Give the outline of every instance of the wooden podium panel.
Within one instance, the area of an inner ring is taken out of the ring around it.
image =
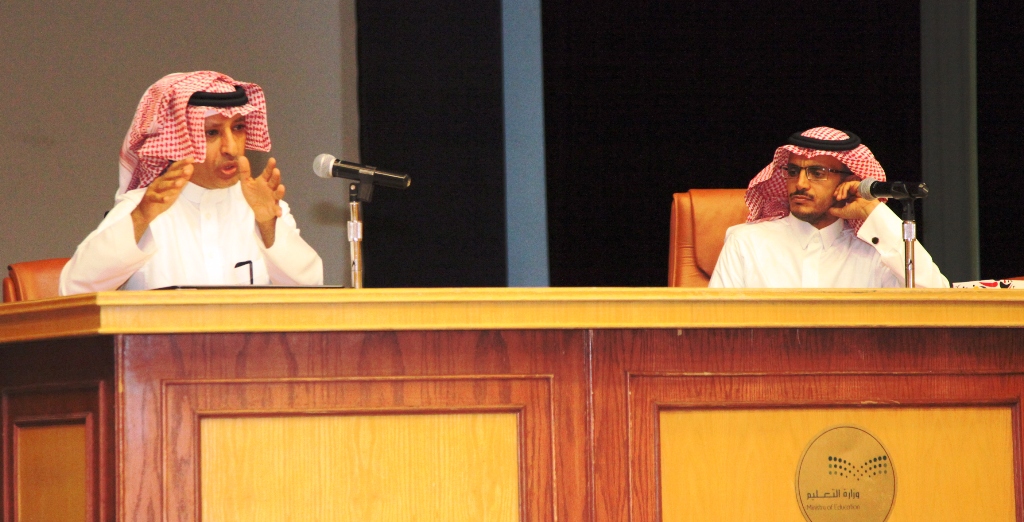
[[[87,521],[88,513],[87,502],[90,497],[88,493],[87,432],[86,419],[67,419],[63,422],[53,423],[15,425],[13,440],[14,451],[13,468],[16,519],[45,522]]]
[[[369,415],[299,415],[276,417],[204,417],[201,422],[201,520],[326,520],[337,521],[390,520],[519,521],[518,432],[516,412],[503,413],[456,413],[401,415],[392,413]]]
[[[659,467],[663,460],[662,419],[676,413],[701,414],[722,411],[747,418],[751,430],[767,430],[757,420],[771,412],[869,410],[897,415],[905,410],[910,418],[921,410],[996,409],[1010,425],[1005,431],[995,427],[983,434],[991,440],[1011,440],[1010,448],[999,451],[1011,461],[995,471],[1003,477],[1010,471],[1011,491],[1002,490],[995,498],[1013,500],[992,505],[997,515],[1012,505],[1014,519],[1024,520],[1021,508],[1021,398],[1024,394],[1024,332],[1018,329],[773,329],[703,329],[600,331],[594,333],[594,403],[595,447],[619,447],[628,440],[620,459],[610,460],[595,474],[596,494],[595,511],[597,520],[665,520],[666,499],[662,497],[664,480],[684,480],[678,474],[668,478]],[[789,515],[780,515],[779,520],[800,520],[794,485],[795,466],[784,468],[785,483],[773,480],[769,487],[778,492],[789,488]],[[971,460],[961,476],[985,476],[993,467],[985,460]],[[901,464],[920,473],[935,461],[916,456]],[[898,493],[894,513],[908,513],[907,498]],[[937,492],[961,486],[955,480],[933,484]],[[844,421],[841,415],[830,417],[837,424],[857,424],[861,412]],[[809,437],[830,426],[819,424],[798,433]],[[976,500],[964,498],[956,509],[968,509]],[[711,483],[726,479],[728,471],[725,475],[706,478]],[[769,515],[760,514],[758,520],[775,520]],[[901,433],[893,445],[906,442]],[[997,451],[999,444],[983,451]],[[625,407],[615,404],[625,398]],[[792,432],[779,437],[797,437]]]
[[[810,442],[826,428],[839,425],[856,425],[878,437],[885,445],[897,476],[896,499],[888,521],[957,520],[1013,521],[1015,517],[1012,407],[979,407],[921,408],[892,405],[880,407],[836,408],[734,409],[660,409],[658,440],[661,519],[667,521],[741,520],[790,521],[802,519],[794,485],[800,457]]]
[[[444,500],[460,490],[467,505],[484,506],[481,496],[494,494],[478,490],[487,483],[464,484],[451,490],[445,485],[460,484],[470,471],[461,472],[455,464],[487,465],[494,471],[512,472],[513,508],[517,513],[520,496],[517,486],[519,475],[530,488],[522,493],[523,504],[531,520],[549,519],[553,485],[550,379],[542,378],[496,378],[490,377],[396,378],[308,378],[297,380],[164,381],[162,402],[169,404],[160,423],[164,441],[165,498],[168,505],[208,506],[195,496],[207,479],[225,481],[228,477],[205,477],[200,463],[218,463],[205,453],[212,451],[235,453],[241,459],[240,449],[222,444],[207,447],[199,441],[215,443],[207,431],[224,430],[229,419],[235,419],[235,433],[243,440],[254,439],[253,426],[267,426],[274,433],[300,435],[297,425],[312,429],[307,438],[260,439],[261,449],[313,459],[332,460],[337,468],[310,474],[308,480],[328,479],[341,470],[358,471],[363,479],[384,485],[375,473],[388,474],[387,459],[371,469],[350,461],[347,454],[338,453],[316,433],[330,428],[337,444],[365,450],[393,441],[400,426],[424,431],[404,432],[404,443],[392,442],[390,458],[397,459],[408,445],[431,439],[437,442],[439,451],[460,451],[460,459],[407,455],[409,464],[439,466],[431,477],[434,483],[385,490],[394,496],[389,501],[391,510],[407,505],[406,514],[417,507],[410,502],[429,498],[423,487],[429,488],[434,496],[429,504],[418,506],[424,512],[445,509]],[[347,508],[366,513],[377,513],[377,502],[355,497]],[[275,507],[294,494],[283,489],[260,500]],[[517,451],[533,456],[528,467],[520,469]],[[448,520],[473,519],[457,517],[463,511],[447,511],[437,518]],[[250,485],[267,484],[271,477],[256,477],[250,469]],[[199,519],[198,513],[178,513],[170,519],[188,520]],[[459,427],[489,432],[489,436],[460,432]],[[287,519],[310,519],[287,509]],[[499,484],[508,489],[507,479],[490,485],[493,490]],[[475,460],[467,460],[472,451],[482,451]],[[505,519],[493,512],[483,519]],[[326,520],[351,519],[329,516],[315,518]],[[264,469],[286,472],[268,463]],[[474,442],[494,445],[476,449]],[[437,475],[442,469],[453,473],[448,476]],[[279,444],[274,448],[264,447],[274,440]],[[374,450],[362,456],[368,459],[376,454]],[[392,515],[375,519],[396,519]]]
[[[202,446],[202,424],[234,418],[254,422],[276,418],[329,423],[331,418],[374,416],[421,427],[407,418],[471,415],[514,417],[512,462],[503,443],[482,452],[485,463],[494,455],[506,455],[493,466],[512,466],[516,490],[514,511],[524,520],[554,520],[557,503],[582,502],[583,492],[556,488],[556,473],[583,481],[582,456],[573,451],[555,451],[567,438],[584,432],[583,395],[573,390],[583,385],[582,368],[572,368],[572,361],[582,360],[583,341],[580,332],[418,332],[151,335],[125,337],[120,358],[124,362],[123,403],[125,425],[121,473],[141,479],[123,484],[122,493],[129,518],[153,510],[166,513],[167,520],[200,520],[203,507]],[[420,508],[443,509],[444,483],[434,483],[434,505]],[[389,508],[397,508],[423,494],[413,487],[404,498],[393,498]],[[481,502],[483,484],[476,484],[465,505]],[[509,432],[500,430],[486,440],[499,443]],[[467,443],[466,434],[436,433],[431,437],[452,436]],[[373,499],[362,499],[366,512],[375,512]],[[302,442],[280,440],[290,446]],[[459,514],[440,518],[458,520]],[[458,483],[459,475],[446,478]]]
[[[780,519],[791,520],[797,506],[790,461],[808,436],[834,424],[862,424],[882,439],[905,474],[890,520],[913,520],[917,514],[1024,521],[1021,398],[1024,394],[1024,293],[1012,291],[908,290],[745,291],[702,289],[263,289],[115,292],[0,305],[0,390],[3,396],[3,520],[15,521],[18,495],[42,494],[55,505],[69,500],[38,486],[16,489],[14,433],[25,426],[81,426],[85,446],[64,444],[84,467],[85,520],[203,520],[244,513],[243,518],[401,519],[413,511],[447,519],[602,521],[714,519],[757,511],[738,497],[726,513],[711,510],[728,482],[756,480],[719,453],[725,447],[747,456],[772,447],[776,454],[746,461],[777,499],[792,491],[791,505],[779,500]],[[986,510],[971,509],[970,502],[935,502],[931,512],[920,508],[928,493],[992,491]],[[333,481],[336,475],[360,476],[360,490]],[[60,443],[41,437],[31,444],[42,455]],[[688,463],[703,453],[720,464],[702,469]],[[775,433],[777,444],[751,435]],[[301,497],[304,509],[288,504]]]

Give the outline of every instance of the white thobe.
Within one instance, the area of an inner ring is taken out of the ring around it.
[[[736,225],[727,229],[725,242],[708,287],[763,288],[868,288],[905,286],[905,260],[902,221],[885,205],[878,205],[868,217],[858,232],[844,226],[844,220],[839,220],[821,230],[790,215],[780,219],[751,224]],[[949,284],[924,248],[915,242],[915,286],[949,288]]]
[[[253,285],[321,285],[323,281],[322,260],[302,238],[287,204],[281,200],[282,216],[277,219],[274,245],[265,248],[252,210],[242,194],[240,183],[224,189],[206,189],[188,182],[177,201],[152,221],[140,240],[136,243],[131,213],[144,196],[145,188],[130,191],[118,197],[114,207],[95,230],[81,243],[60,276],[60,295],[68,295],[118,289],[137,290],[173,286],[228,285],[250,285],[250,266]]]

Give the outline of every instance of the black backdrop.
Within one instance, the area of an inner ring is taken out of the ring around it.
[[[874,152],[892,179],[920,180],[920,6],[915,2],[856,0],[840,3],[801,0],[781,3],[689,1],[673,2],[542,0],[549,241],[552,286],[663,286],[666,281],[670,194],[698,187],[744,187],[790,133],[825,124],[857,133]],[[358,3],[362,161],[413,174],[413,188],[402,193],[380,191],[367,210],[367,286],[501,286],[506,284],[502,115],[500,2],[379,0]],[[1007,0],[978,0],[979,142],[983,277],[1024,276],[1024,245],[1020,239],[1021,127],[1021,16],[1019,6]],[[919,215],[921,240],[926,243],[928,205]]]
[[[1019,2],[978,0],[977,56],[978,68],[978,138],[980,249],[981,273],[983,278],[1024,276],[1024,147],[1024,61],[1021,56],[1024,49],[1024,7]]]
[[[413,185],[405,192],[378,188],[371,203],[364,205],[364,254],[366,287],[416,287],[505,286],[506,278],[501,22],[500,0],[466,2],[461,0],[375,0],[357,2],[360,74],[361,161],[384,169],[409,173]]]
[[[920,180],[920,136],[919,7],[909,2],[775,2],[718,2],[707,0],[644,3],[601,0],[586,2],[544,1],[548,189],[553,283],[567,285],[662,286],[667,282],[668,228],[671,194],[694,188],[745,187],[791,133],[823,125],[854,131],[868,145],[893,179]]]

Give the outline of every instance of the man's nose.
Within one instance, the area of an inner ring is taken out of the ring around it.
[[[810,184],[808,179],[806,175],[806,168],[801,168],[796,181],[797,187],[805,188],[809,188]]]
[[[226,132],[222,133],[221,148],[223,154],[233,157],[239,156],[239,150],[240,140],[234,134],[231,129],[227,129]]]

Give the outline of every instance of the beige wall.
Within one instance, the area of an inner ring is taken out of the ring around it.
[[[267,95],[273,152],[281,168],[289,201],[304,236],[324,259],[326,283],[337,284],[347,281],[346,194],[342,183],[316,178],[311,171],[312,158],[323,151],[358,162],[356,98],[354,0],[329,0],[228,2],[186,1],[81,1],[36,0],[0,3],[0,63],[4,64],[0,84],[0,269],[12,262],[39,258],[71,256],[77,244],[94,228],[112,203],[117,184],[117,153],[139,99],[147,86],[169,72],[210,69],[262,85]],[[262,163],[266,156],[254,156],[254,163]]]

